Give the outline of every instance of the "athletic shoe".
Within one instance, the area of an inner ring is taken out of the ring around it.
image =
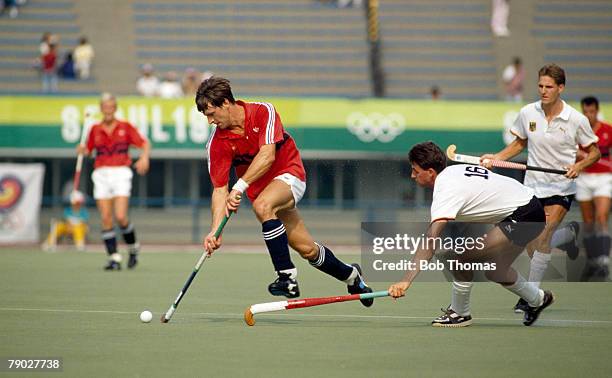
[[[41,244],[41,249],[46,252],[56,252],[56,246],[46,242],[45,242]]]
[[[521,298],[520,297],[518,301],[516,304],[513,309],[515,313],[524,313],[529,307],[529,306],[528,302]]]
[[[585,282],[604,282],[608,280],[609,276],[609,269],[608,265],[600,262],[599,259],[587,259],[584,269],[581,275],[580,281]]]
[[[568,226],[573,230],[574,236],[571,241],[560,246],[558,248],[565,251],[570,259],[574,260],[578,257],[579,251],[578,239],[579,231],[580,227],[578,222],[571,221]]]
[[[468,326],[472,324],[472,319],[471,315],[462,316],[458,314],[453,310],[449,306],[447,309],[441,308],[442,314],[436,318],[431,323],[433,327],[440,327],[455,328],[464,327]]]
[[[297,298],[300,294],[298,285],[297,280],[291,278],[290,274],[280,272],[276,280],[268,286],[268,290],[272,295],[279,296],[284,296],[288,298]]]
[[[132,269],[137,265],[138,261],[137,257],[137,253],[129,253],[129,257],[127,265],[128,269]]]
[[[554,302],[554,294],[550,291],[544,291],[544,296],[542,305],[535,307],[528,306],[528,309],[525,311],[523,324],[526,326],[530,326],[538,319],[540,312],[546,308]]]
[[[121,270],[121,264],[118,262],[113,260],[109,260],[107,264],[104,268],[104,270],[110,271],[113,270]]]
[[[353,294],[372,293],[372,289],[366,284],[361,275],[362,273],[361,269],[359,265],[355,263],[351,265],[356,269],[358,274],[351,285],[347,285],[348,293]],[[366,307],[371,307],[374,302],[374,298],[368,299],[360,299],[360,302]]]

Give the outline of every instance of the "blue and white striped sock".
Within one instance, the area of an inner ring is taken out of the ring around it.
[[[315,243],[319,249],[319,253],[316,259],[308,262],[313,266],[324,273],[328,274],[341,281],[351,284],[354,279],[353,270],[357,271],[353,267],[342,262],[334,255],[330,249],[319,243]],[[348,279],[352,282],[347,282]]]
[[[111,255],[117,252],[117,244],[116,235],[114,229],[110,229],[108,230],[102,230],[102,238],[105,245],[106,249],[108,255]]]
[[[285,227],[279,219],[271,219],[262,223],[262,233],[272,261],[274,268],[277,272],[284,271],[290,269],[295,269],[290,257],[288,243],[288,239]]]

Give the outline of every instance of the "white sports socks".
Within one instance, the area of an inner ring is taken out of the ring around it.
[[[512,285],[508,286],[504,286],[506,289],[519,296],[528,302],[530,306],[535,307],[542,305],[544,296],[544,292],[536,286],[534,282],[527,282],[521,274],[517,272],[517,278],[516,282]]]
[[[532,257],[530,265],[529,281],[535,284],[539,288],[541,282],[544,276],[544,274],[551,259],[551,253],[542,253],[538,251],[535,251]]]
[[[464,316],[470,315],[470,296],[473,283],[469,282],[453,281],[452,288],[451,304],[450,308],[459,315]]]

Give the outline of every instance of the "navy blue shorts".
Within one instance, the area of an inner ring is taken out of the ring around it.
[[[538,237],[545,227],[546,222],[546,218],[543,206],[538,198],[533,197],[530,202],[516,209],[513,213],[497,224],[500,229],[513,244],[524,247],[530,242]]]
[[[560,205],[566,209],[566,211],[569,211],[572,203],[574,199],[575,195],[555,195],[550,197],[542,198],[538,198],[538,199],[543,207],[547,206],[556,205]]]

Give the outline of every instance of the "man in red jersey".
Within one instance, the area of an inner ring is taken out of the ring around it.
[[[607,280],[609,273],[609,262],[610,238],[608,227],[608,219],[611,205],[612,189],[612,162],[610,158],[610,149],[612,145],[612,125],[598,120],[599,104],[597,98],[590,96],[581,100],[582,113],[587,117],[595,135],[599,138],[597,145],[601,154],[601,159],[590,167],[586,168],[582,174],[576,179],[577,185],[576,198],[579,202],[584,224],[584,230],[583,239],[587,254],[587,262],[581,278],[583,281],[594,280]],[[581,156],[585,155],[583,150]]]
[[[130,166],[132,162],[128,152],[130,145],[136,146],[142,150],[140,157],[134,165],[138,174],[143,175],[148,171],[150,148],[148,141],[141,136],[136,128],[127,122],[116,119],[117,102],[113,95],[106,93],[101,98],[100,107],[103,117],[102,122],[94,125],[90,129],[86,145],[77,146],[77,152],[89,155],[96,149],[96,155],[92,180],[94,184],[94,195],[102,222],[102,236],[109,258],[104,270],[121,270],[121,256],[117,251],[117,242],[113,224],[113,214],[121,230],[124,240],[128,246],[129,258],[127,267],[131,269],[135,267],[139,250],[139,245],[136,239],[134,228],[128,218],[128,208],[133,174]]]
[[[254,212],[261,223],[263,236],[278,278],[267,287],[271,294],[293,298],[298,297],[297,270],[291,260],[288,246],[292,247],[314,267],[346,283],[350,294],[372,292],[361,277],[358,264],[348,265],[337,259],[330,249],[314,241],[307,229],[296,207],[305,192],[306,184],[306,175],[299,152],[293,139],[284,129],[279,115],[272,104],[266,103],[252,103],[234,100],[229,80],[213,76],[200,84],[195,99],[197,107],[215,127],[207,144],[209,174],[214,187],[211,204],[212,218],[211,230],[204,240],[204,247],[210,254],[222,245],[222,237],[215,238],[214,233],[225,215],[239,208],[242,194],[246,193],[252,203]],[[233,166],[239,178],[230,191],[228,187],[229,173]],[[361,303],[369,308],[374,301],[368,298]]]

